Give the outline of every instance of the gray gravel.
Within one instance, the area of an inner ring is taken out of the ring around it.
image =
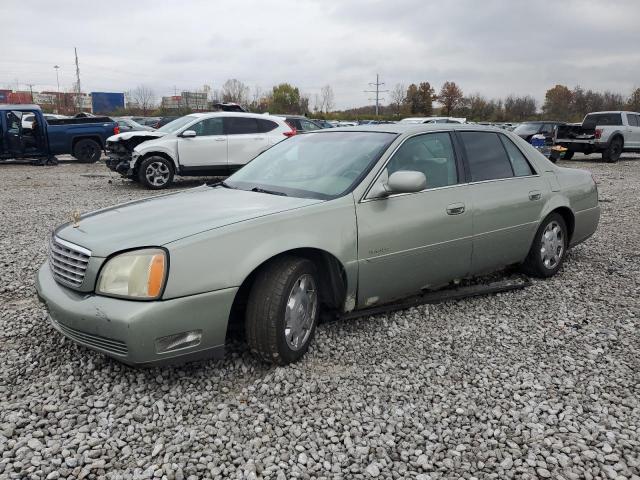
[[[600,229],[590,241],[572,250],[561,274],[522,291],[422,307],[359,320],[321,325],[307,358],[295,365],[273,369],[258,362],[239,344],[232,347],[225,359],[162,369],[132,369],[62,339],[46,322],[45,312],[34,296],[34,273],[45,258],[45,240],[51,228],[68,219],[73,209],[88,210],[150,195],[147,191],[109,174],[103,166],[68,163],[51,168],[0,164],[0,357],[0,478],[109,478],[197,479],[202,478],[365,478],[477,478],[640,479],[640,225],[640,157],[628,156],[615,166],[582,159],[563,164],[592,170],[600,183],[603,213]],[[199,180],[179,183],[176,188],[199,184]]]

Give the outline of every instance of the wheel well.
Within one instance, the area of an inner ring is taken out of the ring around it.
[[[610,144],[616,139],[620,139],[622,142],[623,148],[624,146],[624,136],[619,133],[615,133],[611,138],[609,141],[609,145]]]
[[[323,250],[314,248],[299,248],[282,252],[266,260],[254,269],[243,281],[234,300],[229,321],[229,328],[233,330],[242,328],[244,320],[244,313],[251,288],[259,271],[274,260],[283,256],[294,256],[308,259],[314,263],[319,273],[321,286],[320,291],[321,295],[320,299],[325,308],[332,310],[340,309],[344,303],[346,293],[347,281],[344,267],[340,261],[332,254]]]
[[[567,226],[569,237],[570,242],[575,229],[575,218],[573,213],[571,209],[567,207],[560,207],[549,213],[558,213],[562,216],[564,221]]]
[[[166,159],[170,162],[173,169],[174,169],[174,174],[177,170],[176,165],[173,159],[168,154],[161,152],[150,152],[140,157],[136,163],[134,167],[134,174],[136,174],[142,162],[148,158],[152,156],[157,156],[162,157]]]
[[[75,137],[72,141],[72,153],[77,143],[82,140],[92,140],[96,142],[100,147],[100,148],[104,149],[104,144],[103,146],[102,139],[98,136],[85,136],[81,137]]]

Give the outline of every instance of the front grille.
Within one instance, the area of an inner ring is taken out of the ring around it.
[[[49,251],[49,262],[54,277],[59,283],[76,288],[80,287],[83,282],[89,260],[92,253],[88,250],[53,236],[52,235]]]
[[[111,354],[125,356],[128,354],[128,346],[122,341],[88,333],[77,330],[54,320],[51,316],[50,318],[51,322],[67,337],[79,343],[103,350]]]

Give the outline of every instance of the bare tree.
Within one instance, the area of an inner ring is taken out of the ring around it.
[[[392,104],[393,105],[397,115],[399,116],[401,112],[402,106],[405,102],[407,89],[404,83],[397,83],[393,88],[390,93]]]
[[[248,102],[249,88],[244,83],[237,79],[228,79],[223,85],[221,90],[223,102],[233,102],[242,105],[246,105]]]
[[[320,96],[320,111],[327,113],[332,110],[333,110],[334,106],[334,93],[330,85],[326,85],[321,89]]]
[[[140,85],[131,92],[131,97],[133,101],[142,111],[143,116],[146,116],[148,111],[152,110],[155,107],[156,97],[154,90],[149,87],[145,85]]]

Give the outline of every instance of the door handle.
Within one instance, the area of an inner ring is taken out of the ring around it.
[[[540,199],[541,197],[541,192],[539,191],[530,191],[529,194],[529,199],[532,201],[536,201]]]
[[[446,211],[448,215],[457,215],[461,214],[465,212],[465,205],[461,203],[456,203],[448,206],[447,205]]]
[[[215,138],[215,141],[218,142],[224,141],[227,139],[223,138]]]

